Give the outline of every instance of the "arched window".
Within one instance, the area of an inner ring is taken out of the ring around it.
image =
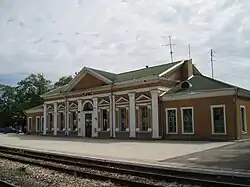
[[[93,111],[93,107],[91,103],[89,102],[87,102],[84,106],[83,111]]]

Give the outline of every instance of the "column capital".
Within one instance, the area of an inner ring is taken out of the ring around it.
[[[158,94],[158,90],[150,90],[151,95]]]
[[[127,94],[129,95],[127,96],[131,97],[135,97],[135,92],[132,92]]]
[[[92,99],[93,101],[93,103],[98,102],[98,98],[96,97]]]

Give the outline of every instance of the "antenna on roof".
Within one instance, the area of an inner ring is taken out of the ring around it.
[[[211,69],[212,73],[211,71],[212,75],[212,78],[214,78],[214,58],[213,60],[214,56],[214,52],[212,48],[210,51],[210,59],[211,65]]]
[[[190,55],[188,55],[190,60],[191,56],[191,45],[189,43],[188,48],[188,54]]]
[[[172,44],[172,42],[171,35],[167,37],[169,37],[169,44],[165,45],[161,45],[164,46],[169,46],[169,49],[171,60],[172,63],[174,59],[173,58],[173,50],[172,46],[176,44]]]

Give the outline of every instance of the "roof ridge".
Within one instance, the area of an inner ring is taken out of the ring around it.
[[[160,64],[152,66],[151,66],[147,68],[143,67],[145,68],[136,69],[136,70],[121,72],[123,73],[119,73],[116,75],[121,75],[122,74],[134,72],[142,70],[149,69],[162,66],[176,63],[180,62],[183,60],[179,60],[177,61],[168,63]]]
[[[115,73],[107,71],[102,70],[89,67],[85,67],[94,71],[99,71],[112,74],[115,75],[117,75],[117,73]]]

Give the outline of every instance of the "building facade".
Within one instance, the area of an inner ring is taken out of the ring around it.
[[[54,136],[67,136],[96,138],[147,139],[185,139],[189,140],[228,139],[236,139],[248,137],[250,128],[250,92],[246,90],[212,79],[201,74],[197,68],[192,64],[192,59],[159,65],[152,67],[147,67],[138,70],[117,74],[112,73],[85,67],[79,72],[69,84],[57,89],[51,91],[41,96],[44,100],[44,104],[25,111],[27,115],[27,125],[29,133]]]

